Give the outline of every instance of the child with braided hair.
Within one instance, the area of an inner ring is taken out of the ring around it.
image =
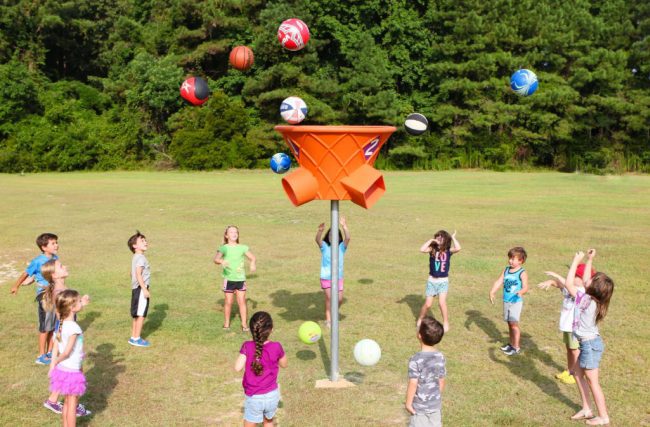
[[[280,398],[279,389],[277,379],[279,367],[286,368],[288,361],[282,346],[279,342],[270,341],[269,337],[273,329],[273,320],[268,312],[258,311],[251,317],[249,325],[253,340],[244,342],[240,350],[240,354],[235,363],[235,369],[238,373],[244,368],[244,374],[242,383],[246,397],[244,408],[244,427],[253,427],[262,422],[265,427],[273,427],[273,420]]]
[[[75,316],[82,308],[81,297],[77,291],[68,289],[60,293],[56,299],[56,308],[60,323],[56,333],[56,340],[49,372],[50,382],[50,391],[59,393],[65,396],[62,417],[64,426],[71,427],[76,426],[76,410],[79,398],[86,391],[86,379],[81,368],[84,357],[83,346],[84,339],[82,330],[75,320]]]

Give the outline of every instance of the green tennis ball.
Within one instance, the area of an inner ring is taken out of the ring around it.
[[[306,321],[299,327],[298,335],[301,341],[306,344],[312,344],[317,342],[321,337],[321,329],[319,325],[315,322],[311,321]]]

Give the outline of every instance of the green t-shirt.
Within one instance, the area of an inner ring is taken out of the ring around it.
[[[249,246],[239,244],[233,245],[224,244],[217,250],[223,255],[223,259],[228,262],[228,266],[223,268],[223,277],[230,281],[246,281],[245,266],[245,253],[249,251]]]

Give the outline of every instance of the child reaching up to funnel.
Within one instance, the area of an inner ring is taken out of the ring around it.
[[[223,244],[218,250],[214,259],[215,264],[223,266],[223,291],[225,295],[224,310],[224,320],[223,329],[230,330],[230,316],[233,303],[236,295],[241,319],[242,331],[246,332],[250,330],[247,328],[246,285],[246,278],[244,257],[248,258],[250,262],[250,270],[253,274],[256,270],[256,258],[250,251],[248,246],[239,244],[239,232],[238,227],[232,225],[225,228],[223,239]]]
[[[323,238],[323,232],[326,224],[321,223],[318,227],[315,240],[321,252],[321,266],[320,279],[321,287],[325,294],[325,304],[326,324],[328,328],[331,327],[331,316],[330,312],[331,304],[331,278],[332,274],[331,269],[331,227],[327,232]],[[340,224],[345,236],[344,239],[339,229],[338,232],[339,236],[338,269],[338,303],[340,308],[343,297],[343,271],[344,255],[350,242],[350,234],[345,217],[340,217]]]
[[[420,252],[429,254],[429,277],[426,286],[425,293],[426,297],[417,321],[417,328],[431,307],[435,296],[439,297],[439,307],[441,312],[443,323],[443,328],[446,333],[449,329],[449,323],[447,306],[446,302],[449,285],[448,277],[449,273],[451,255],[460,251],[461,247],[456,237],[456,231],[450,235],[446,230],[439,230],[435,235],[421,246]]]

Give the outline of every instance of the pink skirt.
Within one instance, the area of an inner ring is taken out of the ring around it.
[[[57,392],[63,395],[73,395],[80,396],[84,394],[86,390],[86,379],[82,371],[77,371],[67,370],[58,366],[56,366],[51,372],[49,376],[50,378],[50,385],[49,390],[52,392]]]

